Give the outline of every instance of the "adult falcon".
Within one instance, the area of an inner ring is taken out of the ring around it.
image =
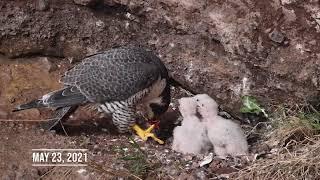
[[[60,114],[64,115],[73,107],[89,104],[94,104],[98,110],[112,115],[113,122],[120,133],[129,132],[132,128],[144,140],[151,137],[162,145],[163,141],[159,139],[151,132],[155,125],[150,126],[147,130],[143,130],[135,123],[138,117],[137,110],[137,105],[143,107],[148,119],[154,118],[165,112],[168,108],[171,99],[168,73],[165,66],[158,57],[151,52],[139,47],[126,46],[112,49],[87,57],[81,62],[66,72],[60,81],[64,86],[63,88],[44,95],[39,99],[34,100],[28,103],[17,106],[13,111],[18,111],[33,108],[40,108],[44,107],[51,108],[56,108]]]

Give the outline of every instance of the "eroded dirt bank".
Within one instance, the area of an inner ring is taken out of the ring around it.
[[[168,0],[156,1],[116,1],[106,0],[97,4],[93,1],[75,1],[79,4],[69,1],[43,1],[30,2],[22,1],[0,2],[0,41],[0,52],[9,57],[18,57],[32,55],[52,56],[72,61],[80,59],[85,56],[110,47],[130,43],[138,43],[154,49],[162,58],[171,71],[172,76],[196,92],[206,92],[213,96],[229,111],[236,114],[239,107],[239,99],[242,94],[249,94],[255,96],[262,102],[266,104],[299,103],[317,94],[319,86],[319,58],[320,54],[319,41],[320,36],[319,13],[319,2],[314,0],[304,1],[271,1],[265,2],[257,0],[241,1],[195,1],[191,0],[181,1]]]

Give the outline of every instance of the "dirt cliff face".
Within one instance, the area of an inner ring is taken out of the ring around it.
[[[43,131],[29,123],[18,122],[14,119],[35,120],[46,119],[51,111],[33,109],[11,114],[11,109],[16,105],[31,100],[60,87],[58,80],[65,70],[84,57],[112,47],[128,44],[139,44],[154,50],[165,63],[172,77],[189,89],[197,93],[208,93],[228,112],[234,115],[239,115],[240,97],[244,95],[253,95],[266,107],[277,104],[293,104],[302,103],[317,96],[320,85],[320,0],[314,0],[190,0],[35,0],[31,1],[15,0],[10,1],[1,0],[0,5],[0,127],[0,179],[60,179],[70,171],[56,167],[51,169],[31,168],[31,148],[89,148],[90,162],[95,162],[105,169],[116,173],[106,176],[100,176],[100,168],[74,169],[77,179],[110,179],[115,176],[131,177],[120,170],[130,168],[130,162],[122,160],[124,154],[135,155],[137,149],[132,147],[125,135],[114,135],[111,127],[105,119],[98,123],[88,111],[81,111],[73,116],[65,127],[70,136],[54,132]],[[170,137],[163,147],[151,142],[138,142],[148,154],[148,159],[155,160],[155,164],[148,165],[149,171],[142,173],[150,179],[187,179],[193,174],[194,179],[216,178],[220,174],[226,174],[238,170],[241,166],[228,162],[214,160],[208,168],[199,168],[198,163],[201,159],[183,155],[171,151]],[[251,138],[250,146],[252,154],[259,154],[261,150],[254,145],[255,141]],[[177,87],[173,92],[174,98],[181,97],[180,93]],[[86,170],[89,175],[78,177],[80,171]],[[177,116],[170,118],[163,118],[168,122],[175,121]],[[15,122],[2,122],[11,119]]]
[[[54,65],[61,61],[66,63],[79,60],[85,56],[119,45],[129,44],[141,44],[154,50],[163,60],[169,69],[172,77],[194,91],[200,93],[208,93],[213,97],[228,111],[233,114],[238,114],[241,96],[248,94],[256,97],[265,105],[291,103],[300,103],[317,94],[320,84],[319,78],[320,50],[320,2],[316,0],[300,1],[296,0],[264,1],[257,0],[197,1],[192,0],[130,1],[117,0],[93,1],[56,1],[36,0],[32,2],[15,0],[8,3],[4,1],[0,1],[0,53],[9,58],[20,58],[25,59],[30,56],[49,57],[55,57]],[[47,90],[57,87],[56,83],[62,70],[55,70],[43,74],[41,66],[34,62],[26,62],[18,61],[14,63],[20,68],[18,83],[22,86],[5,86],[12,80],[17,67],[1,63],[2,82],[7,82],[1,84],[1,99],[8,96],[20,99],[35,97]],[[31,96],[26,95],[32,91],[36,93]],[[33,70],[29,70],[33,65],[38,66]],[[8,104],[14,104],[12,100],[7,100]]]

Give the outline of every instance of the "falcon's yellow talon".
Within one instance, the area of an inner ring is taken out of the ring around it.
[[[145,130],[146,133],[149,133],[154,129],[155,125],[151,125],[148,129]]]
[[[151,125],[148,129],[144,130],[139,127],[138,125],[134,125],[133,128],[136,132],[136,133],[141,139],[145,141],[150,137],[160,144],[164,144],[164,141],[163,141],[156,137],[154,133],[152,133],[150,132],[154,129],[155,125]]]
[[[150,137],[154,139],[154,140],[160,144],[164,144],[164,141],[163,141],[158,138],[152,133],[150,133],[148,137]]]

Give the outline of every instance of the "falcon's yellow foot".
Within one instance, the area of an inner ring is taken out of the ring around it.
[[[138,125],[134,125],[133,128],[136,132],[136,133],[141,139],[145,141],[150,137],[152,138],[160,144],[164,144],[164,141],[163,141],[156,137],[154,133],[152,133],[150,132],[154,129],[155,125],[151,125],[148,129],[144,130],[139,127]]]

